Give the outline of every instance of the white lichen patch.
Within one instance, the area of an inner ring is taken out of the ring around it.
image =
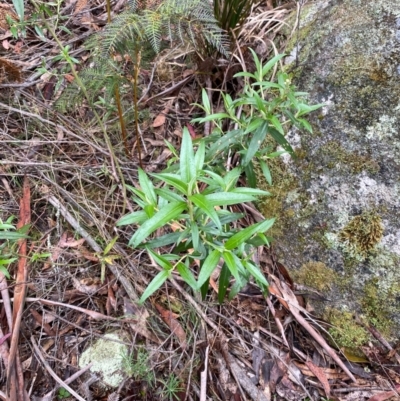
[[[100,374],[102,379],[105,384],[111,387],[118,387],[124,378],[124,366],[123,361],[124,355],[127,355],[128,349],[126,345],[122,344],[123,338],[116,333],[107,333],[103,338],[98,340],[91,346],[84,351],[79,360],[79,366],[82,368],[92,362],[93,365],[90,370],[95,373]]]
[[[367,127],[366,132],[367,130],[366,137],[371,140],[377,140],[375,139],[381,140],[385,138],[389,138],[398,133],[395,127],[395,124],[397,120],[395,117],[390,117],[386,115],[382,115],[377,122],[373,125]]]

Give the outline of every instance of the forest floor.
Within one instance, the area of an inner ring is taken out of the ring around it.
[[[57,36],[58,43],[35,13],[32,4],[26,4],[24,23],[11,30],[6,14],[17,19],[11,1],[0,3],[0,224],[0,290],[2,295],[0,337],[0,398],[12,400],[236,400],[360,400],[379,401],[395,399],[400,385],[398,353],[383,341],[371,344],[369,357],[360,357],[336,348],[329,337],[326,323],[309,313],[306,299],[295,291],[296,286],[285,267],[277,260],[272,247],[259,251],[259,264],[270,284],[269,296],[265,296],[250,283],[231,301],[218,304],[216,276],[210,278],[210,290],[203,301],[176,276],[140,305],[139,298],[160,268],[142,251],[127,246],[134,228],[116,226],[117,220],[136,209],[130,200],[129,186],[138,187],[138,168],[141,163],[145,172],[157,172],[164,168],[173,155],[165,139],[179,150],[183,127],[188,127],[193,137],[206,135],[204,126],[190,124],[191,119],[202,112],[194,103],[201,103],[201,88],[224,90],[233,94],[242,88],[232,76],[243,68],[252,69],[248,48],[252,46],[260,57],[266,59],[276,50],[270,43],[275,42],[280,53],[294,29],[285,22],[288,15],[299,10],[299,3],[288,1],[274,7],[271,0],[253,8],[229,60],[207,58],[202,60],[188,47],[167,47],[138,71],[138,133],[132,115],[133,96],[123,93],[122,105],[126,108],[127,138],[121,136],[116,108],[103,98],[97,98],[96,109],[106,125],[108,140],[103,134],[87,101],[69,107],[63,114],[57,106],[60,94],[75,79],[58,46],[67,46],[78,71],[92,62],[84,41],[107,25],[106,2],[72,0],[43,3],[54,15],[48,20]],[[126,1],[112,1],[112,17],[123,11]],[[118,55],[125,71],[132,71],[132,59]],[[253,222],[258,212],[254,210],[241,220],[243,227]],[[27,238],[12,237],[12,226],[27,234]],[[209,96],[217,111],[221,98]],[[87,354],[93,345],[97,354]]]

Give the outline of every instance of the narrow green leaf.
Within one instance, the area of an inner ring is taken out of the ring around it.
[[[264,123],[254,132],[248,148],[245,157],[243,161],[243,165],[246,165],[251,161],[255,154],[261,146],[268,132],[268,122],[264,120]]]
[[[194,249],[197,250],[199,246],[199,241],[200,237],[199,232],[199,228],[197,224],[196,223],[192,223],[190,227],[191,227],[191,234],[193,246]]]
[[[16,240],[24,238],[28,238],[28,236],[18,232],[0,232],[0,240]]]
[[[258,283],[267,288],[269,284],[264,275],[258,267],[252,263],[248,261],[244,261],[244,266],[257,281]]]
[[[210,121],[220,120],[222,119],[229,118],[229,114],[225,113],[215,113],[204,117],[191,120],[194,122],[198,122],[202,123]]]
[[[285,54],[278,54],[270,60],[263,66],[262,71],[262,77],[264,78],[267,73],[274,67],[276,63],[284,57],[285,57]]]
[[[209,161],[216,157],[221,151],[223,151],[237,143],[244,134],[245,131],[240,129],[236,130],[233,130],[224,135],[220,138],[215,141],[210,147],[206,153],[205,161]]]
[[[194,157],[193,146],[189,131],[185,126],[183,129],[182,141],[181,145],[180,158],[180,170],[181,178],[184,183],[188,185],[195,176],[196,172],[194,161]]]
[[[156,196],[157,194],[159,197],[164,199],[169,202],[176,201],[185,201],[185,199],[180,195],[169,189],[165,188],[159,188],[155,189]]]
[[[269,127],[268,133],[274,138],[276,142],[282,146],[286,151],[292,155],[294,155],[294,152],[290,144],[289,143],[282,134],[281,134],[275,129],[271,127]]]
[[[157,264],[165,270],[172,270],[173,268],[172,264],[165,258],[152,250],[146,246],[146,249],[149,254],[154,260]]]
[[[201,141],[198,148],[194,158],[195,167],[197,172],[201,171],[203,168],[205,157],[205,142],[206,141],[202,140]]]
[[[237,77],[246,77],[251,78],[257,80],[256,74],[255,76],[254,74],[247,72],[239,72],[234,75],[235,79]]]
[[[12,258],[8,259],[0,259],[0,265],[8,265],[17,260],[17,258]]]
[[[244,203],[245,202],[250,202],[256,200],[255,196],[243,194],[237,194],[230,192],[219,192],[211,194],[204,195],[208,203],[212,206],[225,206]]]
[[[222,226],[219,220],[219,218],[213,206],[210,204],[205,196],[201,194],[194,194],[196,195],[189,196],[189,200],[191,201],[205,213],[216,225],[220,230],[222,230]]]
[[[253,49],[249,48],[249,49],[251,52],[252,53],[255,64],[257,75],[257,80],[261,80],[260,74],[262,73],[262,68],[261,63],[257,55]]]
[[[249,239],[255,234],[259,233],[263,233],[273,226],[273,222],[274,224],[275,219],[269,219],[252,225],[240,231],[227,240],[225,244],[225,249],[232,250],[236,248],[240,245],[244,243]]]
[[[209,278],[207,278],[207,279],[202,286],[201,285],[200,291],[202,298],[203,301],[206,297],[208,292],[209,284]]]
[[[207,114],[210,114],[211,112],[211,108],[210,101],[208,97],[207,91],[204,89],[202,89],[202,100],[203,106]]]
[[[270,192],[262,190],[256,188],[242,187],[236,187],[229,192],[231,193],[240,194],[244,194],[254,196],[267,196],[271,195]]]
[[[283,136],[285,135],[283,128],[278,118],[274,115],[272,115],[269,120],[278,132]]]
[[[301,103],[299,103],[298,106],[298,110],[300,110],[296,113],[296,117],[299,117],[303,115],[311,113],[311,112],[326,106],[326,104],[325,103],[313,105],[309,105]]]
[[[152,233],[157,229],[170,222],[177,218],[186,207],[186,202],[181,202],[176,201],[172,202],[159,211],[150,219],[145,222],[136,232],[129,241],[129,245],[135,248]]]
[[[299,118],[297,118],[298,122],[308,131],[311,133],[313,132],[311,124],[305,119]]]
[[[244,134],[247,134],[252,132],[259,128],[265,121],[263,118],[253,118],[247,126],[246,130],[245,130]]]
[[[145,211],[137,211],[124,216],[121,218],[116,222],[116,226],[121,226],[133,224],[143,224],[147,219],[147,215]]]
[[[186,195],[188,190],[188,185],[182,180],[180,176],[175,174],[169,173],[152,173],[151,175],[160,180],[175,188],[180,192]]]
[[[254,237],[247,240],[247,244],[249,244],[255,247],[262,246],[266,245],[269,246],[270,242],[266,236],[264,234],[260,233]]]
[[[114,237],[106,247],[103,252],[103,255],[107,255],[111,250],[114,246],[118,238],[118,236]]]
[[[218,250],[212,250],[204,261],[201,266],[201,269],[198,277],[197,288],[201,288],[203,284],[207,281],[218,264],[221,254]]]
[[[139,301],[139,303],[144,303],[145,300],[157,290],[161,287],[164,282],[169,278],[171,273],[167,270],[162,270],[164,271],[159,272],[150,283],[142,295]]]
[[[218,187],[224,188],[225,185],[224,178],[222,177],[218,174],[212,171],[206,170],[203,172],[205,173],[212,178],[213,181],[216,181],[213,183],[209,181],[208,180],[208,185]],[[199,179],[203,181],[203,179],[206,177],[202,177]]]
[[[157,200],[153,185],[151,181],[149,179],[146,173],[145,173],[140,167],[138,171],[139,183],[148,203],[154,206],[158,205],[157,204]]]
[[[229,294],[228,299],[231,300],[237,295],[244,286],[245,284],[246,283],[242,281],[239,281],[235,282],[231,289],[230,293]]]
[[[272,185],[272,177],[269,168],[267,164],[264,160],[259,160],[260,166],[265,177],[267,181],[270,186]]]
[[[4,276],[8,279],[10,279],[10,275],[8,271],[4,266],[0,266],[0,272],[3,273]]]
[[[231,275],[230,271],[226,264],[224,263],[223,267],[222,267],[219,279],[218,298],[219,303],[222,304],[224,300],[228,286],[229,286],[229,282]]]
[[[19,18],[19,21],[22,22],[24,21],[24,9],[25,11],[24,4],[24,0],[12,0],[13,4]]]
[[[157,248],[177,243],[177,241],[181,234],[181,232],[177,231],[175,232],[166,234],[162,236],[156,238],[147,242],[146,243],[146,247],[151,248]]]
[[[254,171],[254,167],[252,161],[251,161],[246,165],[244,167],[244,171],[246,176],[247,182],[250,187],[255,188],[257,185],[257,179],[256,175]]]
[[[239,264],[241,265],[241,263],[239,259],[236,255],[229,251],[223,251],[222,256],[230,272],[236,280],[240,280],[239,272],[238,268]],[[243,270],[243,266],[242,268],[241,270]]]
[[[193,274],[190,270],[184,263],[180,262],[178,262],[176,266],[176,268],[183,279],[193,290],[197,290],[197,283],[195,278]]]
[[[260,86],[260,88],[264,90],[267,89],[271,88],[278,89],[283,89],[282,86],[276,83],[270,82],[256,82],[251,85],[253,86]]]
[[[0,230],[7,230],[12,229],[10,230],[15,230],[15,226],[11,224],[6,223],[2,223],[1,225],[0,223]]]

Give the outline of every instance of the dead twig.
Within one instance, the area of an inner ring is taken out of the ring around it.
[[[69,384],[73,382],[92,367],[93,363],[89,364],[72,375],[64,381],[65,384]],[[62,386],[59,382],[52,390],[41,398],[36,401],[52,401],[57,390]]]
[[[207,378],[208,362],[209,348],[209,344],[206,348],[205,353],[204,369],[200,374],[201,385],[200,392],[200,401],[206,401],[207,385]]]
[[[41,361],[48,372],[60,386],[64,388],[79,401],[87,401],[83,398],[77,393],[67,384],[57,376],[45,359],[40,350],[39,347],[36,342],[35,338],[31,335],[31,342],[34,349],[36,355],[40,360]]]

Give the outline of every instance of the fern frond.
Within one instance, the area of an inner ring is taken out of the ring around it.
[[[127,42],[141,42],[143,38],[143,29],[141,25],[140,18],[138,14],[128,12],[124,12],[113,20],[111,23],[107,25],[101,33],[97,35],[97,39],[100,43],[100,51],[101,57],[107,58],[108,57],[115,52],[124,53],[127,49]]]
[[[140,24],[143,26],[146,37],[149,41],[152,47],[157,54],[160,50],[161,40],[161,36],[163,24],[163,16],[159,12],[150,10],[145,10],[143,14],[143,19]]]
[[[128,0],[128,1],[127,5],[128,3],[129,11],[132,12],[136,12],[139,6],[139,4],[138,0]]]

